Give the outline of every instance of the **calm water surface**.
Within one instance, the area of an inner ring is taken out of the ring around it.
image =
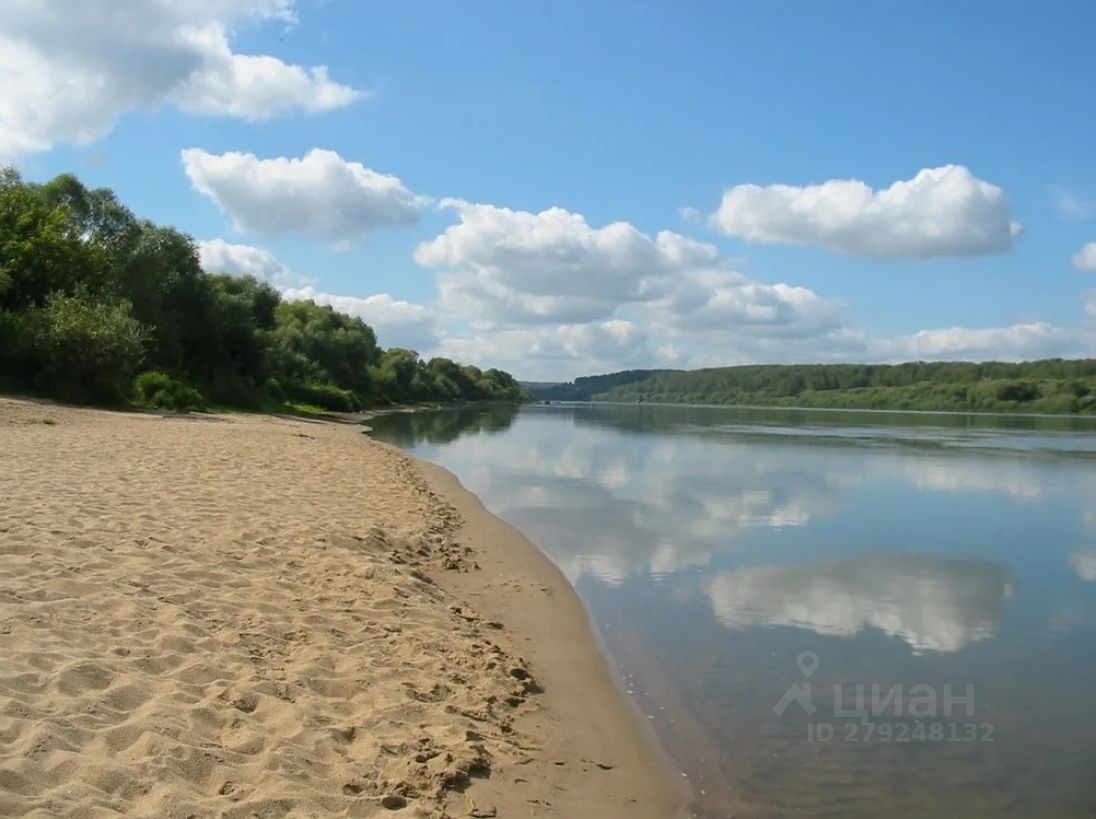
[[[698,816],[1089,817],[1096,815],[1096,421],[1086,419],[764,410],[623,405],[553,405],[390,416],[373,422],[377,435],[452,470],[492,511],[519,527],[557,562],[580,593],[626,688],[695,789]]]

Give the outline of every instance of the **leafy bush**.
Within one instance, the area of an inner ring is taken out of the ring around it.
[[[31,334],[30,354],[37,368],[37,381],[39,387],[65,400],[115,403],[123,401],[130,376],[143,359],[147,330],[132,317],[129,302],[105,302],[96,300],[83,291],[71,296],[55,293],[49,296],[45,307],[30,312],[27,319]]]
[[[288,396],[278,379],[272,378],[265,383],[264,390],[266,400],[278,404],[285,404],[288,400]]]
[[[200,392],[193,387],[158,371],[149,371],[139,374],[133,383],[133,399],[135,404],[143,407],[164,409],[181,412],[205,409],[205,402]]]
[[[320,384],[291,382],[282,385],[285,393],[292,400],[310,404],[327,410],[341,412],[354,412],[361,408],[360,402],[352,392],[329,384]]]
[[[997,398],[1002,401],[1032,401],[1040,396],[1040,392],[1038,386],[1034,383],[1022,381],[1015,381],[1002,384],[997,388]]]

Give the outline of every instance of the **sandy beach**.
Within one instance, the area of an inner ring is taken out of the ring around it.
[[[450,474],[369,439],[354,425],[246,415],[168,415],[116,413],[0,399],[0,815],[190,817],[375,816],[672,818],[682,797],[673,776],[612,679],[575,593],[554,566],[518,532],[490,514]]]

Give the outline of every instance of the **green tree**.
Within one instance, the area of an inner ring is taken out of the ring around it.
[[[415,395],[415,381],[420,362],[416,352],[400,348],[390,348],[382,353],[378,362],[370,371],[378,396],[386,401],[396,403],[428,397]]]
[[[195,394],[229,405],[250,406],[290,400],[346,411],[374,401],[520,399],[523,391],[507,373],[461,366],[445,358],[423,363],[412,350],[380,350],[373,329],[362,320],[311,302],[284,303],[274,287],[250,277],[211,275],[202,269],[194,241],[182,232],[135,217],[107,188],[88,189],[75,175],[63,174],[43,184],[26,183],[14,169],[0,169],[0,383],[33,387],[73,400],[121,401],[135,370],[142,365],[150,370],[130,394],[139,402],[196,407]]]
[[[43,305],[50,293],[57,291],[71,293],[78,282],[94,287],[101,283],[104,266],[100,254],[82,239],[79,225],[66,205],[52,206],[33,188],[8,175],[0,186],[0,272],[5,282],[0,298],[0,308],[20,310]]]
[[[347,389],[364,398],[371,393],[370,367],[380,359],[380,351],[373,330],[361,320],[338,312],[327,306],[320,306],[311,301],[282,302],[276,309],[276,325],[273,335],[275,366],[287,379],[301,383],[325,383]]]

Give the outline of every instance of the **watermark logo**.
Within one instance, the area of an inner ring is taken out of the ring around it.
[[[801,651],[796,659],[796,666],[803,679],[790,684],[771,710],[781,718],[794,707],[807,717],[807,740],[812,741],[831,741],[837,739],[848,741],[993,741],[994,724],[976,720],[976,693],[974,684],[957,684],[900,683],[884,686],[877,683],[835,682],[830,689],[810,682],[822,662],[815,651]]]
[[[797,703],[809,716],[818,711],[812,700],[812,688],[809,678],[817,669],[820,663],[818,654],[808,650],[799,653],[796,659],[796,665],[806,681],[801,683],[797,682],[790,685],[773,709],[778,716],[782,715],[792,703]]]

